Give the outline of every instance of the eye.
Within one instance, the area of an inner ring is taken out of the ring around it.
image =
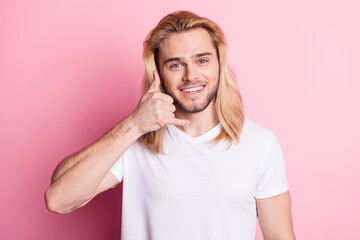
[[[171,65],[170,64],[170,68],[177,68],[181,66],[181,64],[180,63],[176,63]]]
[[[199,59],[199,63],[205,63],[209,61],[206,59]]]

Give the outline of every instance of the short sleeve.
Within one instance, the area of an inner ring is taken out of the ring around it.
[[[116,177],[120,184],[121,180],[122,182],[123,176],[123,165],[125,154],[123,154],[117,161],[110,170],[111,173]]]
[[[281,147],[276,137],[272,131],[271,132],[270,141],[268,149],[260,166],[260,179],[258,182],[255,193],[255,198],[257,199],[268,198],[286,192],[289,188],[286,176],[286,169],[282,151]]]

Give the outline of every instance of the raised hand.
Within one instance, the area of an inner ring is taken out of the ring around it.
[[[165,94],[160,91],[160,78],[156,70],[153,73],[153,81],[151,85],[146,94],[144,94],[140,101],[138,105],[131,115],[136,129],[142,135],[148,132],[155,131],[167,124],[180,125],[185,125],[189,123],[189,120],[179,119],[175,118],[174,113],[176,109],[173,103],[173,99],[169,95]]]

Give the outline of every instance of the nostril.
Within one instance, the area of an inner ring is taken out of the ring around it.
[[[195,75],[185,75],[187,74],[184,75],[182,80],[185,81],[191,81],[198,80],[198,77]]]

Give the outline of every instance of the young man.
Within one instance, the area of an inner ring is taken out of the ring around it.
[[[226,61],[226,44],[224,34],[214,22],[184,10],[166,15],[145,39],[143,57],[145,65],[144,94],[135,110],[96,142],[82,150],[64,159],[54,171],[52,183],[45,193],[47,207],[51,211],[64,214],[72,211],[88,203],[93,197],[123,181],[123,203],[122,240],[128,240],[221,239],[254,239],[257,216],[265,239],[295,239],[292,223],[290,198],[281,148],[273,132],[244,117],[242,101],[234,77]]]

